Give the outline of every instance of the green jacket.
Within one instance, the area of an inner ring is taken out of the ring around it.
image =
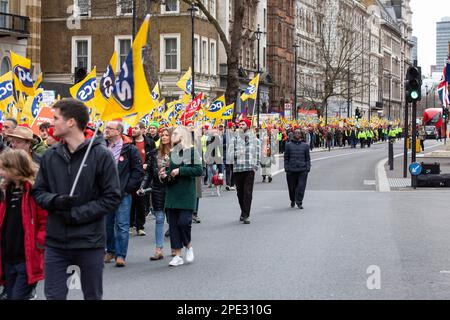
[[[166,182],[165,207],[167,209],[175,209],[196,210],[196,184],[195,177],[200,177],[203,172],[200,157],[193,147],[185,150],[184,154],[191,154],[190,160],[191,164],[184,163],[190,161],[184,160],[180,165],[174,164],[171,153],[169,169],[166,172],[169,178],[172,170],[178,168],[179,168],[179,175],[172,179],[168,178]]]
[[[48,145],[44,142],[46,141],[41,140],[41,141],[33,146],[32,149],[37,155],[42,156],[47,149],[48,149]]]

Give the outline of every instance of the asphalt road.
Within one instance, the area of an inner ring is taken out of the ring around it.
[[[145,238],[133,236],[130,240],[128,266],[121,269],[106,264],[104,275],[104,299],[357,299],[450,299],[450,216],[444,206],[449,191],[419,191],[378,193],[370,182],[375,180],[375,164],[387,156],[387,143],[367,149],[348,149],[314,153],[303,210],[290,209],[284,172],[277,174],[272,183],[262,183],[259,174],[256,179],[250,226],[239,223],[240,210],[235,192],[223,192],[221,197],[211,196],[206,188],[200,204],[201,224],[194,224],[192,232],[195,260],[193,264],[173,268],[167,266],[170,259],[170,244],[166,238],[166,259],[155,262],[147,260],[153,252],[154,240],[154,220],[149,220],[146,226],[148,234]],[[69,299],[82,299],[81,290],[70,290]],[[41,282],[38,287],[39,299],[44,297]],[[396,143],[396,152],[401,152],[403,143]],[[282,168],[274,168],[274,172]]]

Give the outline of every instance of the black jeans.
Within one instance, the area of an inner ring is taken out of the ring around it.
[[[137,194],[133,194],[132,199],[132,204],[130,212],[130,227],[136,227],[137,230],[144,230],[145,221],[146,217],[146,207],[147,195],[141,196],[135,195]]]
[[[250,215],[251,206],[253,189],[255,176],[255,171],[247,171],[245,172],[235,172],[234,175],[239,203],[241,210],[241,216],[247,219]]]
[[[233,168],[233,164],[227,164],[225,165],[226,173],[226,185],[231,187],[235,185],[234,178]]]
[[[290,202],[294,202],[298,205],[301,205],[303,201],[307,182],[308,172],[304,171],[302,172],[286,172],[286,175],[289,192]]]
[[[192,218],[193,212],[192,210],[178,209],[167,209],[170,233],[170,240],[172,249],[181,249],[191,243],[191,236]]]
[[[75,284],[81,283],[81,287],[85,300],[101,300],[103,293],[103,275],[105,248],[85,249],[62,249],[46,247],[45,254],[45,285],[44,289],[47,300],[66,300],[70,283]],[[68,278],[73,274],[73,277],[68,284]],[[80,274],[77,273],[79,270]]]
[[[12,264],[6,263],[4,265],[4,276],[6,284],[5,289],[6,287],[7,300],[28,300],[32,291],[36,284],[28,285],[28,278],[26,270],[26,265],[23,261],[23,263]]]

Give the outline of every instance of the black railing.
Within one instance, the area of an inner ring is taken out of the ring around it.
[[[14,32],[26,35],[30,34],[29,33],[29,21],[30,21],[29,17],[22,16],[0,12],[0,31],[6,30],[7,31]]]

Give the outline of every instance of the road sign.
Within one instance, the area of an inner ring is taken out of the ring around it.
[[[420,175],[422,170],[422,166],[418,163],[411,163],[409,167],[409,173],[410,171],[411,175],[416,176]]]

